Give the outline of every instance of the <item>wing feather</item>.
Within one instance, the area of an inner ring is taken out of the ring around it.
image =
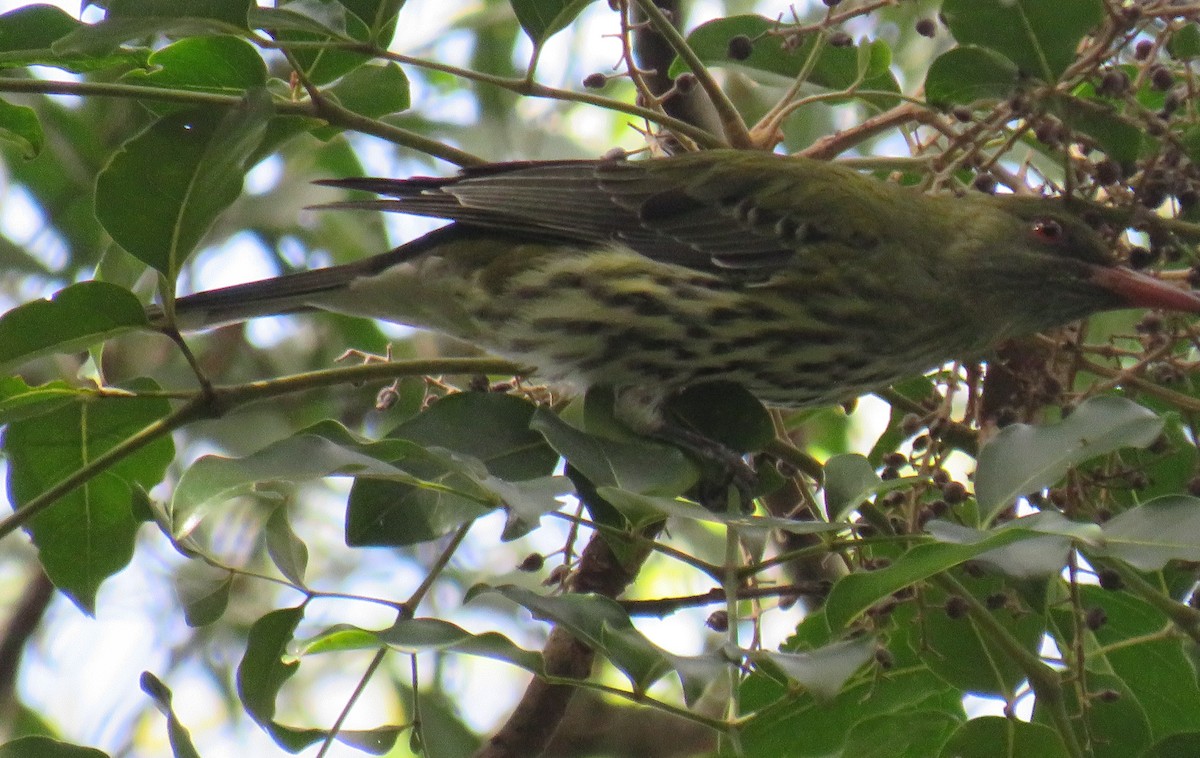
[[[807,246],[837,240],[838,223],[820,185],[832,179],[853,184],[865,181],[855,173],[826,164],[774,155],[726,151],[710,151],[671,158],[640,161],[610,160],[501,163],[463,170],[459,175],[446,178],[419,177],[401,180],[370,178],[323,180],[320,184],[385,195],[381,199],[338,202],[319,207],[382,210],[449,219],[461,224],[533,237],[584,243],[621,243],[652,259],[708,271],[740,271],[753,279],[767,276],[790,261]]]

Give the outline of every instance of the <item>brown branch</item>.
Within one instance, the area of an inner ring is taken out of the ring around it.
[[[721,126],[711,102],[702,88],[679,86],[668,72],[676,54],[671,45],[638,7],[633,7],[632,42],[633,64],[629,67],[641,73],[638,79],[648,88],[650,96],[666,115],[686,123],[702,126],[708,133],[721,134]],[[679,0],[653,0],[677,27],[682,14]],[[662,147],[668,153],[680,152],[685,148],[681,136],[668,133]]]
[[[21,659],[28,643],[36,631],[54,595],[54,586],[39,565],[36,567],[11,615],[0,641],[0,713],[4,713],[4,721],[8,722],[15,714],[14,690]]]
[[[716,587],[707,592],[694,595],[642,600],[622,600],[621,605],[629,615],[664,617],[682,608],[727,602],[723,588]],[[813,580],[799,581],[784,585],[739,588],[737,595],[739,599],[778,597],[790,600],[802,596],[822,596],[829,593],[830,581],[817,579]]]
[[[476,754],[475,758],[531,758],[540,755],[558,727],[576,690],[572,685],[552,684],[541,678],[533,678],[514,711],[506,722]],[[612,598],[619,596],[636,576],[649,551],[638,551],[638,557],[623,564],[610,547],[609,540],[615,538],[597,533],[592,535],[580,558],[578,569],[569,582],[572,592],[593,593]],[[583,680],[589,676],[595,655],[593,650],[577,640],[564,627],[556,627],[551,633],[543,650],[543,656],[546,672],[550,677]],[[580,491],[580,497],[586,499],[586,493]]]
[[[877,135],[910,122],[914,122],[932,127],[948,135],[953,136],[940,115],[923,105],[912,103],[905,103],[864,121],[855,127],[832,134],[817,140],[799,154],[806,157],[823,160],[829,160],[846,150]]]

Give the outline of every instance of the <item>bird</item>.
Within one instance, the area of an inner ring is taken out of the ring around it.
[[[529,367],[551,384],[580,390],[603,385],[616,392],[618,413],[637,429],[661,428],[663,403],[685,389],[714,382],[736,383],[770,407],[797,408],[839,403],[959,359],[977,358],[1001,340],[1044,331],[1105,310],[1139,307],[1200,314],[1200,295],[1119,264],[1109,243],[1061,198],[974,193],[958,196],[925,193],[829,162],[758,151],[710,150],[664,157],[518,161],[470,166],[449,177],[326,179],[317,184],[374,194],[374,198],[335,201],[318,207],[404,213],[452,222],[391,251],[354,262],[178,297],[168,309],[154,308],[150,321],[162,328],[195,330],[257,317],[316,309],[378,319],[442,332]]]

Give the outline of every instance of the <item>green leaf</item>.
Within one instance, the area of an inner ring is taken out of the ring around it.
[[[829,459],[824,465],[825,478],[823,495],[826,514],[831,521],[836,521],[873,495],[876,490],[883,482],[867,458],[858,454],[843,454]]]
[[[975,560],[992,566],[1010,576],[1018,578],[1041,578],[1060,572],[1064,567],[1073,541],[1093,546],[1103,542],[1102,528],[1094,524],[1072,522],[1056,511],[1045,511],[1011,521],[989,531],[981,531],[944,521],[931,521],[925,529],[939,542],[957,544],[974,544],[1001,530],[1013,528],[1034,531],[1046,535],[1025,540],[979,555]]]
[[[1015,90],[1020,80],[1019,72],[1015,64],[1006,57],[988,48],[971,45],[964,45],[945,52],[930,64],[925,78],[925,90],[927,102],[938,107],[946,107],[954,105],[967,105],[981,101],[997,101],[1007,99]]]
[[[299,32],[320,36],[346,36],[344,6],[330,4],[328,13],[324,11],[325,6],[320,3],[307,3],[295,2],[284,4],[283,7],[255,7],[250,10],[249,18],[252,28],[266,30],[278,38],[278,32]]]
[[[110,54],[67,54],[53,49],[59,40],[77,30],[88,28],[59,8],[45,4],[30,4],[0,15],[0,68],[18,68],[33,65],[51,66],[75,73],[79,73],[120,66],[135,66],[144,64],[148,51],[124,49]]]
[[[64,406],[83,399],[88,394],[61,381],[57,381],[34,387],[29,386],[19,377],[0,377],[0,426],[16,421],[50,412]]]
[[[736,66],[794,79],[800,74],[819,40],[815,34],[806,35],[794,48],[782,34],[770,33],[780,28],[776,19],[753,15],[738,15],[703,23],[688,35],[687,41],[704,63],[711,66]],[[865,73],[860,67],[860,46],[835,47],[823,46],[807,79],[811,84],[834,91],[845,90],[853,86],[860,89],[900,94],[900,88],[895,76],[889,71],[890,49],[881,39],[869,43],[868,67]],[[729,40],[742,34],[753,41],[751,55],[745,59],[734,61],[728,58]],[[864,94],[857,97],[881,109],[894,106],[900,101],[892,95]],[[671,75],[676,76],[687,68],[678,58],[671,66]]]
[[[485,590],[498,593],[531,611],[535,617],[550,620],[569,629],[576,638],[609,659],[615,667],[627,676],[637,691],[643,691],[673,669],[681,679],[687,703],[691,704],[718,678],[726,675],[729,664],[723,653],[717,651],[701,656],[677,656],[660,648],[635,629],[625,611],[614,600],[594,594],[571,594],[558,597],[547,597],[516,586],[506,585]]]
[[[457,470],[452,461],[416,450],[403,460],[403,465],[422,475],[420,481],[444,483],[449,491],[439,491],[417,482],[400,484],[376,479],[357,478],[351,490],[346,516],[346,543],[351,546],[401,546],[419,544],[433,540],[489,512],[501,504],[500,498],[491,492],[470,496],[461,493],[476,481]]]
[[[383,644],[405,653],[452,651],[507,662],[539,676],[546,675],[542,653],[523,649],[501,634],[494,632],[474,634],[452,623],[435,618],[401,618],[390,628],[378,631],[366,630],[346,625],[337,625],[326,630],[300,646],[304,655],[353,650],[372,650]]]
[[[332,94],[343,107],[362,115],[375,118],[404,111],[411,106],[409,83],[401,68],[394,61],[381,65],[367,65],[352,71],[327,90],[327,94]]]
[[[281,4],[285,12],[305,17],[317,25],[311,31],[347,38],[359,38],[351,34],[356,31],[350,25],[363,20],[349,10],[346,3],[335,0],[288,0]],[[363,23],[361,30],[365,31],[366,27]]]
[[[962,710],[962,694],[932,673],[915,651],[921,648],[920,635],[921,620],[917,618],[913,604],[902,604],[893,615],[897,623],[886,639],[894,664],[888,671],[868,672],[852,677],[833,700],[820,699],[808,692],[796,692],[779,676],[772,675],[767,664],[762,673],[752,673],[743,683],[740,701],[743,714],[752,714],[739,731],[739,740],[747,756],[786,756],[790,758],[857,755],[844,750],[853,732],[876,717],[891,718],[902,724],[910,718],[918,725],[931,712],[943,713],[957,721],[966,720]],[[830,642],[827,621],[819,611],[808,615],[781,649],[789,651],[818,648]],[[879,757],[886,758],[910,754],[898,751]],[[917,749],[911,755],[918,756],[927,754]],[[878,747],[884,751],[890,744]]]
[[[668,498],[643,495],[611,487],[599,487],[598,492],[626,515],[635,526],[648,524],[658,520],[664,515],[696,521],[734,526],[741,530],[778,530],[796,534],[812,534],[841,531],[847,528],[845,524],[738,514],[732,515],[726,512],[712,511],[690,502]]]
[[[45,137],[35,111],[31,108],[10,103],[0,99],[0,138],[14,145],[20,152],[22,158],[29,160],[39,155],[45,143]]]
[[[1084,628],[1085,638],[1082,642],[1088,658],[1086,691],[1081,693],[1078,687],[1063,688],[1064,704],[1069,713],[1082,714],[1075,718],[1080,733],[1088,735],[1096,758],[1120,758],[1143,755],[1153,740],[1149,715],[1143,705],[1121,676],[1113,673],[1104,660],[1102,651],[1096,650],[1094,636]],[[1080,629],[1080,616],[1073,611],[1073,604],[1059,604],[1049,606],[1049,617],[1054,626],[1053,637],[1060,649],[1073,649],[1075,635]],[[1056,729],[1056,718],[1035,699],[1033,722]],[[1164,617],[1151,615],[1146,622],[1160,622],[1159,631],[1163,628]],[[1134,658],[1141,658],[1141,644],[1130,647]],[[1107,691],[1115,693],[1116,697],[1100,698],[1093,695]],[[1086,705],[1081,705],[1079,698],[1081,694],[1089,697]],[[1131,641],[1126,638],[1121,640],[1125,646]],[[1161,631],[1150,633],[1158,637]],[[1079,589],[1086,590],[1086,584]]]
[[[82,282],[61,290],[49,300],[36,300],[17,307],[0,316],[0,371],[8,371],[43,355],[80,351],[133,328],[143,327],[147,324],[143,305],[132,293],[115,285],[102,282]]]
[[[1190,429],[1185,431],[1183,420],[1176,413],[1165,413],[1163,417],[1166,423],[1163,436],[1148,449],[1127,449],[1120,453],[1121,466],[1143,472],[1148,479],[1146,486],[1135,489],[1109,488],[1109,494],[1119,507],[1109,509],[1119,511],[1164,495],[1173,495],[1187,491],[1189,483],[1200,468],[1200,452],[1190,437]]]
[[[150,56],[144,69],[130,71],[121,77],[121,81],[138,85],[240,96],[247,91],[266,86],[268,77],[265,63],[255,48],[240,38],[228,36],[189,37],[162,48]],[[185,107],[178,104],[158,103],[147,99],[146,104],[160,114]]]
[[[1191,732],[1171,734],[1155,743],[1146,751],[1142,754],[1141,758],[1186,758],[1200,754],[1200,732],[1192,731]]]
[[[1037,756],[1041,758],[1065,758],[1068,754],[1062,740],[1055,731],[1045,726],[996,716],[985,716],[969,720],[958,729],[937,755],[941,758],[993,758],[998,755],[1019,756]]]
[[[1166,49],[1172,57],[1182,60],[1189,60],[1200,56],[1200,26],[1195,23],[1186,23],[1169,35],[1167,40]]]
[[[273,563],[288,580],[299,586],[305,586],[304,578],[308,560],[308,550],[306,545],[293,531],[288,520],[288,513],[286,507],[278,507],[271,514],[265,526],[267,551]]]
[[[994,50],[1012,61],[1023,74],[1053,83],[1074,60],[1080,40],[1106,18],[1102,0],[944,0],[940,16],[961,45],[976,45]]]
[[[158,35],[181,37],[231,33],[250,31],[246,20],[253,0],[110,0],[105,4],[108,11],[105,19],[95,24],[82,26],[57,40],[53,45],[53,50],[61,55],[106,55],[113,52],[124,42]]]
[[[166,18],[170,19],[193,18],[217,20],[233,25],[243,25],[252,0],[106,0],[107,18]]]
[[[264,481],[302,482],[329,476],[358,476],[351,492],[347,515],[347,541],[353,545],[396,545],[428,541],[499,506],[501,497],[481,483],[487,478],[478,463],[458,460],[447,454],[433,452],[407,440],[366,441],[334,422],[326,420],[242,458],[206,456],[196,461],[181,477],[170,506],[170,528],[176,537],[190,533],[214,507]],[[403,485],[402,496],[390,484]]]
[[[610,439],[584,432],[568,424],[552,412],[543,408],[537,408],[529,427],[543,434],[551,446],[597,486],[611,486],[638,493],[672,496],[683,492],[695,482],[696,470],[680,451],[665,445],[637,439],[627,441]]]
[[[136,532],[142,519],[133,510],[134,489],[148,490],[160,482],[175,455],[171,437],[162,437],[115,463],[32,518],[27,526],[49,579],[87,613],[93,613],[97,589],[104,580],[124,567],[132,556]],[[18,509],[84,466],[171,412],[167,399],[144,397],[114,398],[92,398],[9,424],[3,449],[9,461],[8,491],[10,500]],[[140,389],[158,389],[142,381]]]
[[[1014,424],[1002,430],[979,451],[975,479],[976,495],[985,524],[1018,497],[1051,486],[1061,479],[1071,467],[1095,457],[1126,447],[1147,447],[1161,434],[1164,422],[1153,412],[1126,399],[1110,396],[1096,396],[1082,403],[1060,423],[1043,426]]]
[[[1139,703],[1149,722],[1152,733],[1161,736],[1188,724],[1200,724],[1200,685],[1197,680],[1193,643],[1161,635],[1168,618],[1144,600],[1124,592],[1110,592],[1093,585],[1079,587],[1081,605],[1086,610],[1096,608],[1104,610],[1105,623],[1090,631],[1099,645],[1103,646],[1103,665],[1124,682],[1130,696]]]
[[[407,0],[339,0],[353,15],[364,23],[371,31],[372,35],[371,39],[380,45],[386,47],[394,35],[398,16]]]
[[[20,7],[0,15],[0,53],[7,53],[50,48],[55,41],[84,25],[60,8],[46,4],[32,4]]]
[[[189,732],[179,719],[172,706],[172,691],[161,681],[150,672],[146,671],[141,674],[140,683],[141,689],[149,696],[163,715],[167,717],[169,740],[174,758],[200,758],[199,754],[193,744]]]
[[[683,427],[739,453],[761,450],[775,435],[774,425],[766,408],[740,384],[729,382],[710,382],[686,388],[669,399],[664,410],[666,416]]]
[[[835,632],[844,628],[875,603],[903,588],[979,556],[993,549],[1003,547],[1031,537],[1031,533],[1021,529],[996,530],[988,537],[974,544],[962,545],[943,543],[931,543],[918,545],[894,561],[890,566],[869,572],[859,572],[844,577],[835,583],[826,602],[826,617],[830,626]]]
[[[442,398],[391,432],[389,436],[427,445],[434,445],[478,459],[496,476],[512,481],[518,481],[545,476],[553,471],[559,456],[547,443],[542,435],[529,427],[537,406],[521,398],[501,393],[463,392]]]
[[[163,274],[172,285],[186,257],[193,252],[218,215],[239,196],[249,160],[263,139],[272,107],[269,95],[262,89],[249,93],[239,106],[226,110],[201,109],[178,112],[162,118],[121,146],[96,179],[97,216],[114,240],[137,258]]]
[[[534,43],[535,47],[539,47],[548,39],[571,23],[593,0],[509,0],[519,23]]]
[[[1120,116],[1105,104],[1076,96],[1056,98],[1054,102],[1057,106],[1055,110],[1062,119],[1064,124],[1072,130],[1091,137],[1109,157],[1125,166],[1132,166],[1142,153],[1145,145],[1152,140],[1140,127]]]
[[[460,393],[442,399],[392,432],[391,437],[418,444],[400,466],[449,489],[418,487],[403,481],[355,481],[347,517],[347,536],[351,544],[392,545],[414,544],[434,539],[501,504],[507,507],[509,518],[501,538],[507,540],[523,535],[536,526],[540,516],[559,507],[557,496],[570,488],[563,479],[547,476],[557,465],[558,456],[529,424],[535,407],[520,398],[492,393]]]
[[[539,516],[560,506],[556,497],[567,488],[561,479],[545,476],[558,459],[540,436],[527,428],[533,406],[515,397],[464,393],[444,399],[393,432],[394,438],[377,441],[364,440],[333,421],[321,422],[242,458],[203,456],[182,475],[171,502],[167,527],[176,538],[191,532],[214,507],[264,481],[302,482],[329,476],[356,476],[347,507],[346,535],[350,545],[408,545],[430,541],[504,504],[511,512],[506,538],[522,534],[536,524]],[[522,481],[511,482],[491,474],[491,470]],[[490,430],[488,435],[478,434],[482,427]]]
[[[220,619],[227,608],[234,577],[230,571],[212,566],[199,561],[191,561],[177,573],[175,583],[176,593],[183,607],[186,623],[192,627],[206,626]]]
[[[949,596],[938,588],[924,587],[921,592],[922,604],[927,611],[920,621],[918,652],[931,670],[958,690],[986,696],[1001,697],[1016,690],[1028,674],[1007,650],[999,646],[993,637],[982,631],[975,619],[953,618],[943,610]],[[1017,644],[1032,656],[1037,655],[1046,630],[1047,620],[1041,608],[1019,608],[1001,607],[987,610],[992,622],[1001,629],[1010,641]],[[993,575],[977,578],[956,569],[953,574],[974,598],[1004,597],[1012,582],[1005,577]]]
[[[1121,513],[1101,526],[1105,541],[1094,550],[1098,554],[1121,559],[1142,571],[1160,571],[1170,560],[1200,561],[1200,499],[1180,495],[1161,497]]]
[[[798,652],[783,652],[757,651],[750,654],[750,659],[755,661],[768,660],[786,673],[788,677],[815,694],[819,698],[831,698],[837,695],[851,675],[871,659],[875,648],[875,641],[869,637],[861,637],[853,640],[838,642],[813,650]]]
[[[858,758],[893,758],[897,756],[934,756],[947,739],[962,722],[955,714],[931,710],[921,710],[877,715],[855,724],[849,735],[842,755]]]
[[[370,445],[347,442],[351,434],[332,422],[325,422],[299,432],[240,459],[208,454],[197,459],[182,475],[174,491],[169,511],[172,536],[179,537],[190,533],[214,508],[264,482],[303,482],[330,476],[371,474],[410,477],[406,473],[371,455]],[[339,432],[345,437],[341,440],[336,439]]]
[[[344,3],[333,0],[296,0],[282,5],[276,9],[259,9],[254,16],[256,24],[261,24],[272,30],[272,34],[280,43],[349,42],[369,43],[373,38],[372,31],[359,16],[348,11]],[[292,57],[310,81],[319,85],[327,84],[370,62],[371,56],[364,53],[331,47],[325,48],[292,49]]]
[[[89,747],[70,744],[42,736],[25,736],[0,745],[0,758],[108,758],[108,753]]]
[[[304,614],[304,606],[273,611],[258,619],[251,627],[247,636],[246,650],[237,668],[237,686],[239,698],[251,718],[266,730],[280,746],[293,753],[325,738],[325,731],[318,729],[299,729],[277,723],[274,719],[276,698],[283,685],[298,671],[299,661],[284,660],[296,629]]]

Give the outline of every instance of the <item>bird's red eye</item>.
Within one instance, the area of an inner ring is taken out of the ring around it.
[[[1040,241],[1051,243],[1060,241],[1063,237],[1064,231],[1061,225],[1058,221],[1051,219],[1039,219],[1032,224],[1031,231],[1034,238]]]

